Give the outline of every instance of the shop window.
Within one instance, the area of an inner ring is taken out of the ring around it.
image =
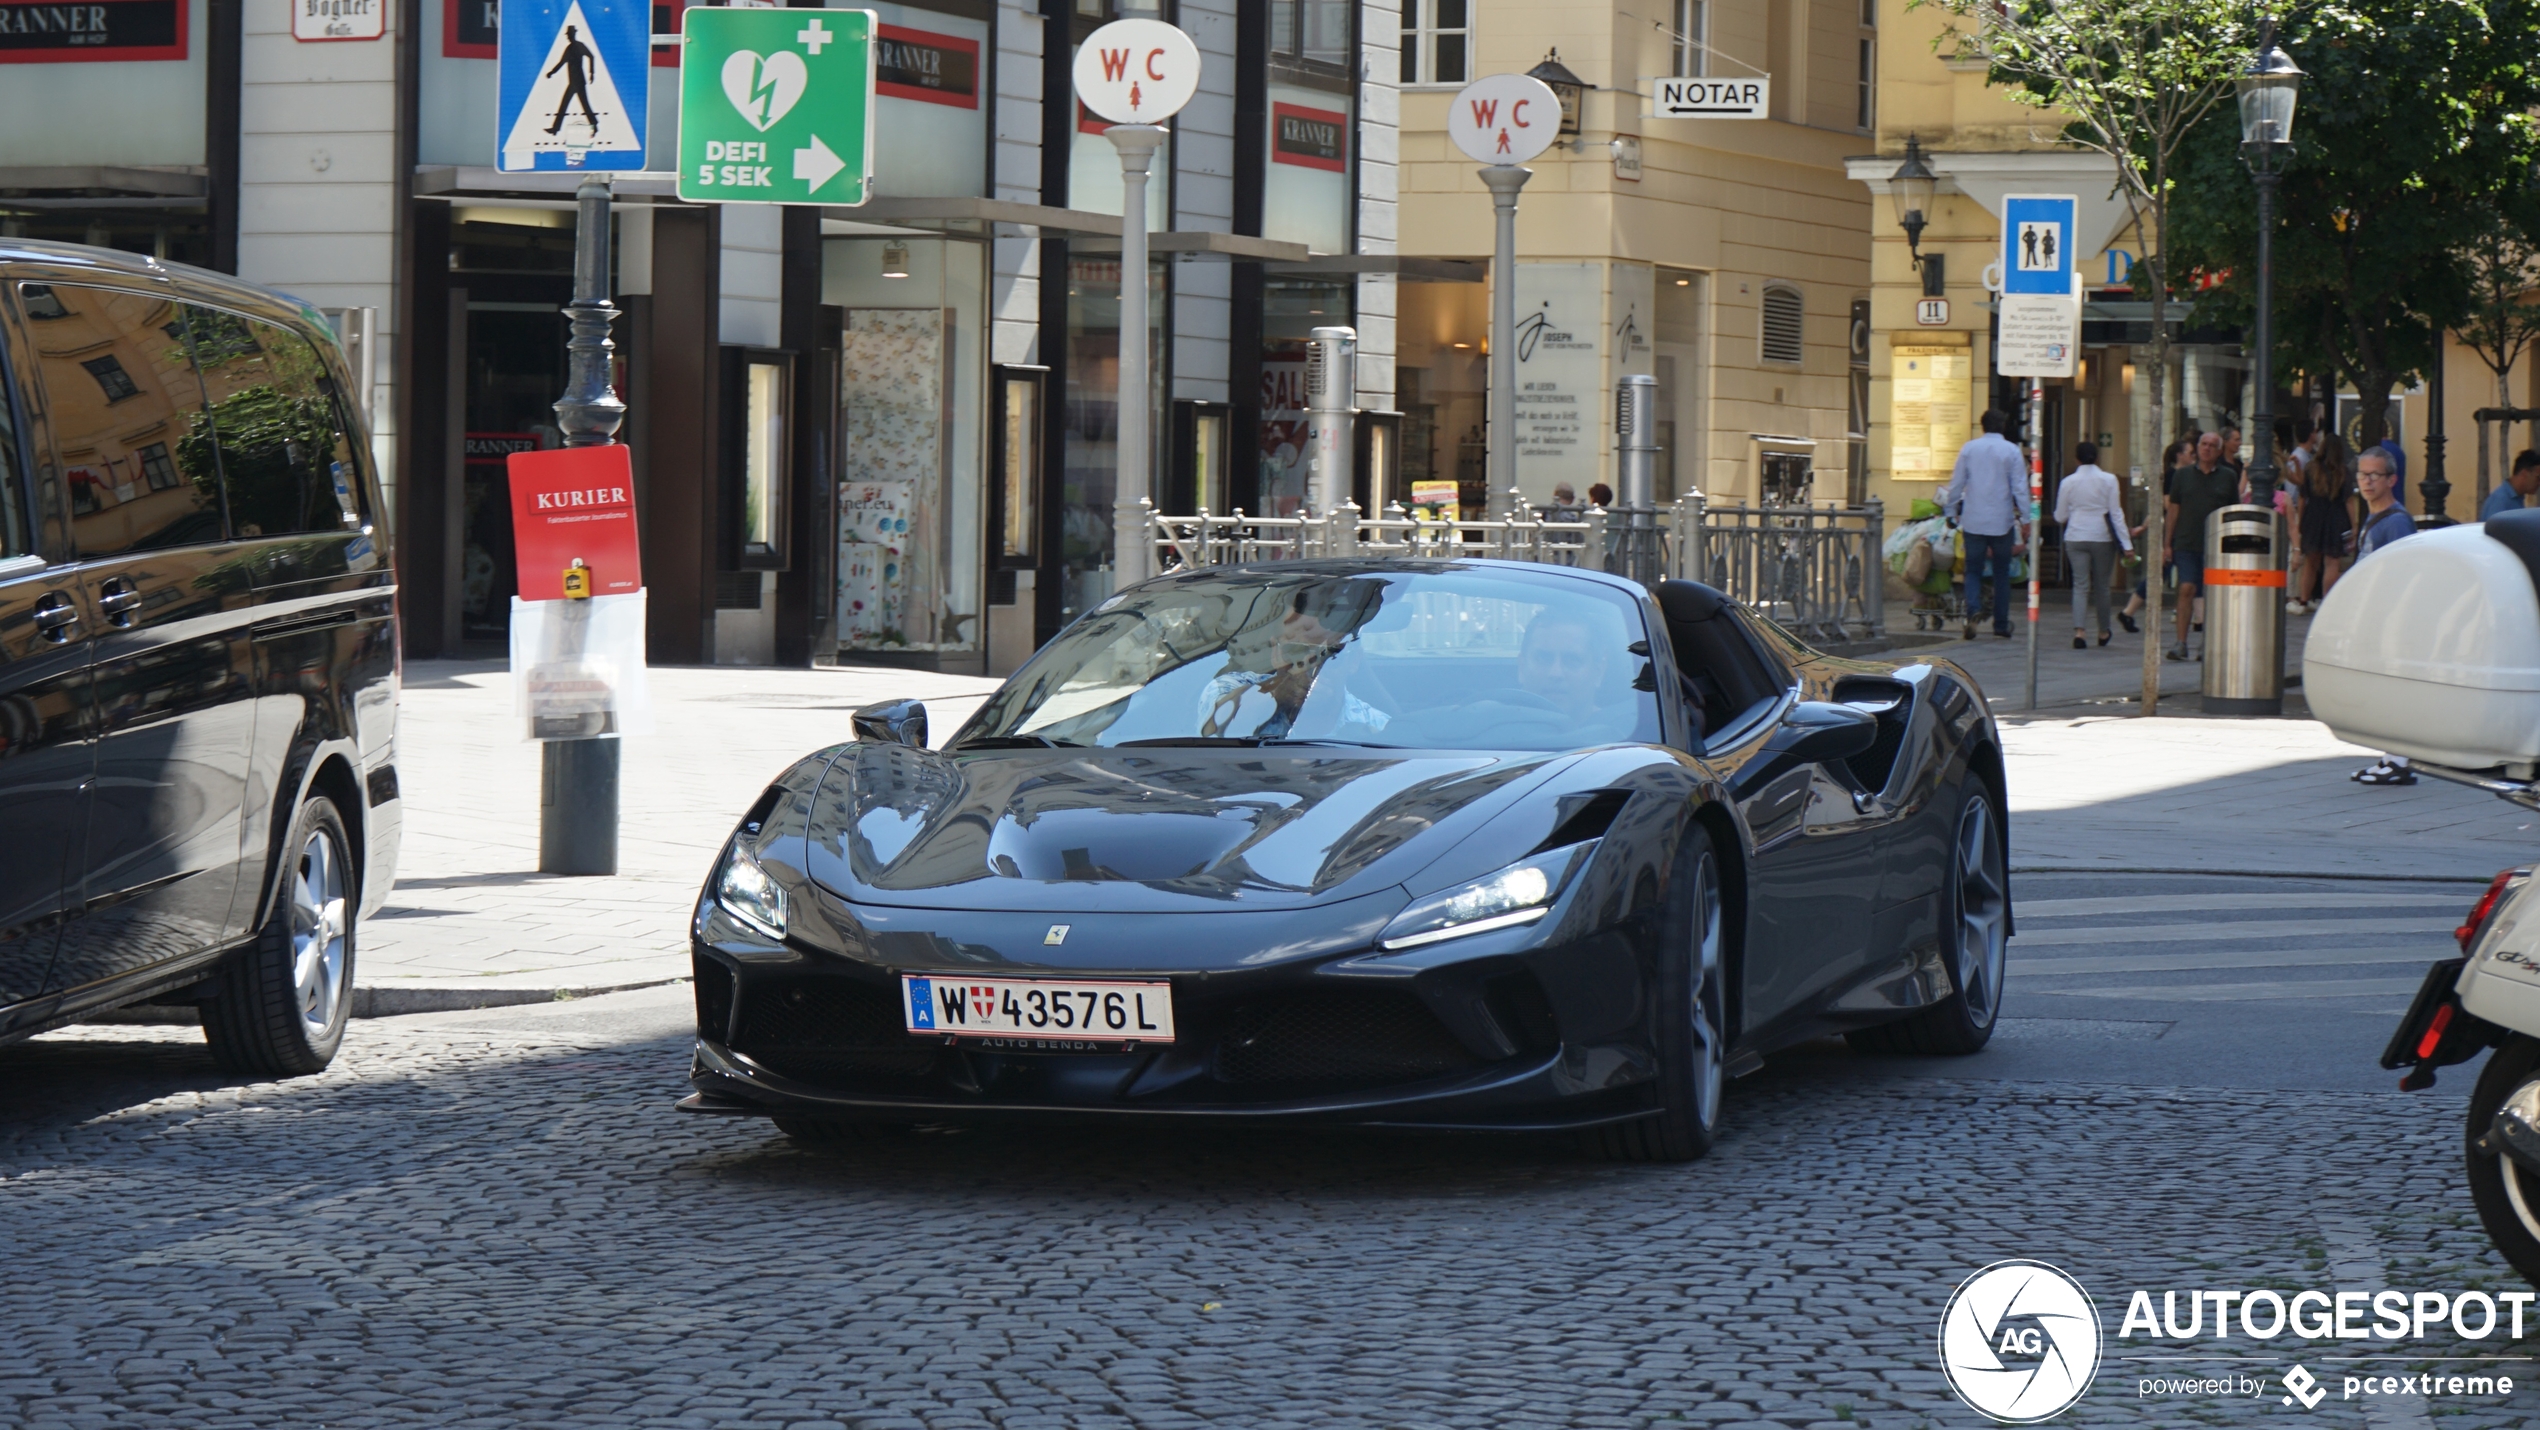
[[[1870,385],[1871,305],[1866,297],[1851,302],[1847,386],[1847,505],[1858,506],[1866,500],[1868,476],[1868,433]]]
[[[1484,431],[1487,407],[1487,366],[1484,351],[1488,329],[1487,289],[1483,284],[1405,280],[1397,287],[1397,405],[1402,413],[1399,447],[1400,483],[1414,504],[1451,518],[1450,505],[1472,516],[1488,509]]]
[[[1471,0],[1403,0],[1400,83],[1405,84],[1462,85],[1471,79],[1469,58],[1471,53]]]
[[[1800,290],[1787,284],[1769,284],[1762,294],[1760,356],[1764,363],[1798,365],[1804,361],[1804,298]]]
[[[176,442],[181,455],[189,445],[216,445],[233,533],[243,538],[338,532],[359,528],[361,518],[354,492],[351,448],[322,358],[306,339],[282,327],[206,308],[185,309],[208,401],[208,421]]]
[[[1672,74],[1681,77],[1698,77],[1706,74],[1708,9],[1707,0],[1672,0]]]
[[[62,315],[31,333],[73,511],[73,539],[81,555],[91,557],[222,541],[219,460],[209,441],[204,389],[188,352],[180,308],[157,296],[62,284],[45,292]],[[162,463],[173,457],[180,479],[162,488],[151,479],[149,452],[155,448]]]
[[[787,517],[790,506],[789,398],[792,385],[792,362],[786,353],[728,349],[724,409],[727,415],[727,491],[725,559],[730,569],[747,573],[789,568],[790,547]]]

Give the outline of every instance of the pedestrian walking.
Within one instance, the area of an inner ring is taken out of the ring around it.
[[[1980,569],[1991,593],[1993,629],[1998,637],[2011,637],[2011,564],[2015,552],[2026,539],[2027,483],[2026,463],[2019,448],[2002,434],[2009,420],[2000,410],[1987,410],[1980,419],[1981,435],[1962,446],[1942,498],[1943,508],[1963,533],[1965,547],[1967,610],[1965,637],[1972,640],[1977,609],[1975,598]]]
[[[2367,512],[2356,535],[2356,561],[2358,565],[2376,552],[2416,532],[2413,521],[2394,496],[2398,477],[2389,453],[2377,446],[2358,459],[2356,483]],[[2356,782],[2375,786],[2416,784],[2416,779],[2405,757],[2384,755],[2378,762],[2349,776]]]
[[[2352,532],[2351,505],[2356,492],[2346,445],[2334,432],[2321,434],[2304,469],[2296,514],[2297,544],[2302,556],[2293,614],[2312,612],[2341,574]]]
[[[2099,450],[2094,442],[2076,444],[2077,467],[2059,483],[2054,517],[2060,527],[2072,578],[2073,648],[2088,649],[2084,620],[2084,602],[2086,594],[2095,611],[2099,646],[2111,641],[2111,585],[2118,553],[2133,549],[2121,512],[2121,489],[2115,476],[2098,467]]]
[[[2183,661],[2195,658],[2190,645],[2191,628],[2201,628],[2193,609],[2202,589],[2205,531],[2209,516],[2236,501],[2240,480],[2221,463],[2222,440],[2219,434],[2209,432],[2197,440],[2194,463],[2172,471],[2166,509],[2171,563],[2176,573],[2178,590],[2175,646],[2167,653],[2170,659]]]
[[[2527,449],[2513,458],[2513,468],[2507,483],[2492,493],[2481,506],[2478,519],[2483,522],[2507,511],[2524,509],[2527,499],[2540,489],[2540,452]]]
[[[2135,619],[2148,603],[2148,583],[2152,574],[2147,563],[2137,556],[2139,572],[2130,601],[2118,614],[2118,619],[2126,633],[2135,634],[2141,630]],[[2182,437],[2164,449],[2157,469],[2161,475],[2162,498],[2166,501],[2171,471],[2184,460],[2183,454],[2192,448],[2192,442]],[[2147,530],[2149,497],[2146,497],[2146,520],[2132,522],[2128,528],[2131,539],[2141,540]],[[2171,573],[2165,561],[2158,574],[2166,584]]]

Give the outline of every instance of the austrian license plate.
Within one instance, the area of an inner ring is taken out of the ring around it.
[[[943,1035],[1016,1047],[1041,1046],[1056,1050],[1174,1042],[1171,985],[1163,981],[1055,980],[909,974],[902,977],[906,1028],[913,1034]]]

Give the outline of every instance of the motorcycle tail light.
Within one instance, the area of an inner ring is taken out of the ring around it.
[[[2453,1018],[2456,1004],[2446,1003],[2437,1009],[2429,1021],[2427,1028],[2418,1045],[2417,1056],[2420,1060],[2430,1059],[2438,1048]]]
[[[2478,935],[2509,883],[2522,870],[2508,869],[2498,873],[2473,907],[2466,919],[2454,932],[2463,954],[2469,953]]]

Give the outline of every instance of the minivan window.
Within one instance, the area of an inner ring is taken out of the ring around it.
[[[217,444],[233,531],[240,539],[355,530],[361,523],[351,451],[321,356],[306,338],[284,326],[197,305],[188,305],[196,358],[210,401],[210,440]]]
[[[20,289],[71,512],[73,541],[84,558],[221,541],[224,534],[218,466],[209,450],[190,448],[187,439],[204,425],[206,407],[202,384],[189,357],[185,323],[178,305],[155,295],[66,284],[24,284]]]
[[[0,343],[0,561],[32,553],[30,508],[27,499],[29,489],[18,442],[18,431],[9,380],[10,370],[4,343]]]

